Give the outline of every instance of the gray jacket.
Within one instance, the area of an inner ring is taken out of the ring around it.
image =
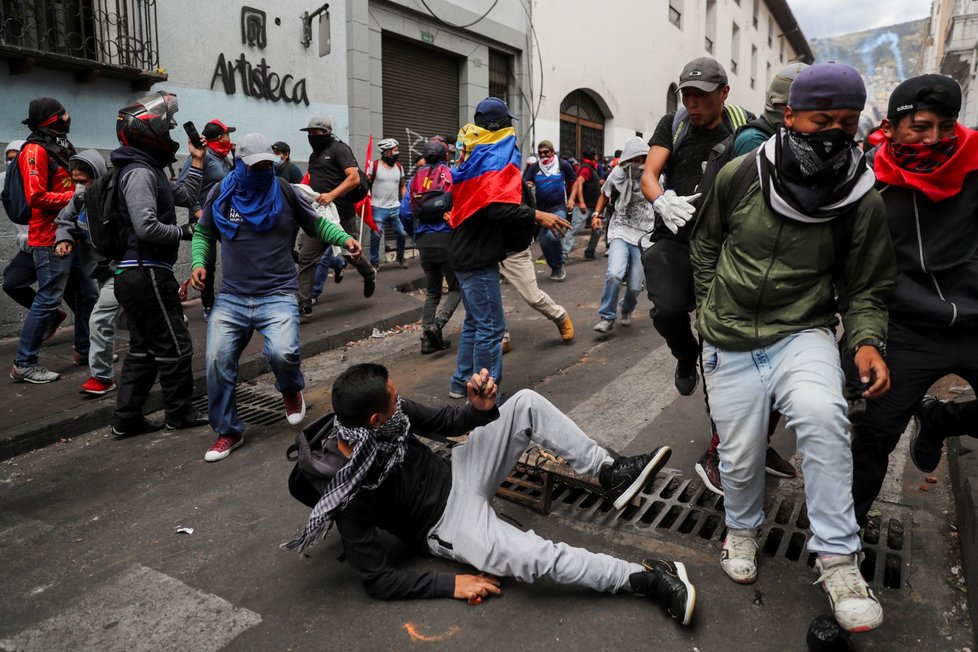
[[[96,279],[107,278],[114,270],[114,264],[96,252],[91,244],[87,221],[84,216],[84,188],[78,188],[70,201],[59,213],[55,221],[56,231],[55,243],[70,242],[75,248],[75,255],[82,255],[82,266],[87,275]],[[70,158],[69,162],[81,161],[87,164],[97,178],[107,174],[107,167],[103,158],[96,150],[87,149]]]

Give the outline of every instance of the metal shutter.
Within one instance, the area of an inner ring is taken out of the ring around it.
[[[461,125],[459,115],[459,78],[460,58],[444,51],[422,45],[416,42],[397,38],[384,33],[382,37],[383,137],[392,137],[399,140],[402,164],[409,174],[413,172],[414,159],[422,154],[424,144],[429,137],[439,135],[453,143]]]

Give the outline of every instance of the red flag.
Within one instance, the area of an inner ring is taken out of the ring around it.
[[[372,214],[372,198],[369,191],[367,195],[362,201],[355,203],[355,211],[366,225],[379,235],[382,233],[373,219]],[[371,165],[372,142],[373,142],[372,134],[370,134],[366,153],[364,171],[370,169]]]

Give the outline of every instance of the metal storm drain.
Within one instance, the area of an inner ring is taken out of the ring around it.
[[[283,400],[279,394],[268,394],[249,389],[238,387],[235,392],[238,414],[240,419],[248,424],[266,426],[274,425],[285,420],[285,410]],[[197,408],[206,412],[208,403],[206,395],[194,399],[193,403]]]
[[[586,483],[554,473],[549,498],[545,494],[547,473],[539,473],[522,464],[503,485],[501,495],[508,498],[510,493],[523,494],[515,500],[562,516],[615,529],[627,529],[646,536],[679,536],[718,547],[725,534],[723,498],[708,491],[698,479],[685,479],[677,469],[664,469],[651,487],[647,487],[631,505],[616,514],[611,501],[597,493]],[[910,560],[911,538],[909,513],[875,517],[862,533],[864,559],[860,568],[865,579],[876,588],[901,589],[904,564]],[[774,492],[768,495],[765,507],[766,517],[759,542],[761,554],[770,558],[784,558],[814,568],[815,555],[805,549],[811,535],[804,495],[800,493]]]

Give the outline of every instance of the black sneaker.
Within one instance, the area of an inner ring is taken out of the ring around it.
[[[782,457],[774,448],[769,446],[766,452],[765,465],[765,470],[768,475],[784,478],[793,478],[797,476],[797,472],[794,466],[787,460]]]
[[[603,489],[610,493],[619,495],[614,502],[615,510],[621,510],[640,491],[653,480],[655,476],[665,465],[671,455],[671,449],[667,446],[660,446],[647,454],[629,457],[621,457],[611,464],[604,465],[599,472],[599,482]]]
[[[334,270],[334,282],[337,284],[341,283],[344,277],[344,270],[345,269],[342,268]]]
[[[299,313],[301,317],[307,317],[311,316],[312,312],[312,305],[313,305],[311,301],[303,301],[299,303]]]
[[[141,421],[130,424],[113,424],[110,428],[111,434],[120,439],[146,434],[158,431],[162,429],[162,425],[151,421],[143,417]]]
[[[166,429],[171,431],[192,428],[209,425],[209,421],[207,415],[195,409],[193,416],[185,418],[175,423],[168,420],[165,421],[165,425]]]
[[[928,419],[929,413],[934,407],[939,406],[942,402],[932,396],[925,396],[921,401],[914,415],[914,420],[916,427],[910,442],[910,455],[914,464],[921,472],[928,473],[933,472],[940,463],[943,447],[943,437],[934,432],[933,425]]]
[[[433,331],[427,329],[423,331],[421,338],[421,354],[430,354],[440,350],[435,345],[433,341]]]
[[[677,364],[675,372],[675,385],[680,394],[684,396],[692,395],[695,391],[698,385],[698,375],[695,361],[689,362],[680,361]]]
[[[644,560],[642,564],[644,571],[631,574],[629,579],[632,590],[637,596],[652,599],[664,609],[668,615],[683,625],[687,625],[691,622],[696,602],[696,589],[690,581],[683,563],[658,560]]]
[[[695,471],[703,481],[706,488],[717,495],[723,496],[722,481],[719,470],[719,458],[716,450],[707,449],[694,466]]]
[[[374,293],[376,286],[376,277],[375,276],[364,279],[364,283],[363,296],[367,298],[371,297]]]

